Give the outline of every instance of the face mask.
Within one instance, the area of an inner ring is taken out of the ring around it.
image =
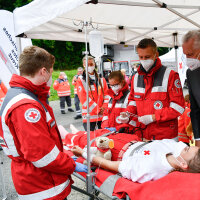
[[[122,87],[120,86],[122,85],[114,85],[116,86],[111,86],[111,88],[116,95]]]
[[[197,58],[196,59],[192,58],[187,58],[186,60],[186,64],[191,71],[192,71],[198,68],[199,66],[200,68],[200,60],[198,60],[198,58],[200,54],[199,54]]]
[[[67,76],[65,74],[64,79],[67,79]]]
[[[146,60],[140,60],[140,62],[145,70],[147,73],[152,66],[153,66],[154,62],[154,60],[150,59]]]
[[[90,66],[89,68],[88,66],[88,71],[89,73],[93,73],[93,72],[95,68],[95,66]]]

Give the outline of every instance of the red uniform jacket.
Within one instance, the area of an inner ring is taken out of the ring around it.
[[[102,121],[102,115],[99,114],[100,110],[101,106],[102,107],[106,108],[108,103],[109,97],[107,94],[108,90],[107,84],[105,79],[104,78],[100,78],[100,80],[102,84],[104,92],[101,89],[100,85],[97,86],[95,82],[91,82],[90,88],[88,85],[89,93],[89,104],[90,122]],[[83,77],[79,77],[76,84],[77,88],[77,93],[80,101],[82,105],[82,112],[83,122],[87,122],[86,116],[87,112],[87,105],[86,86],[86,82]]]
[[[7,92],[7,89],[3,82],[0,80],[0,108],[1,106],[1,105]]]
[[[13,90],[9,91],[8,92],[1,109],[0,128],[0,135],[4,140],[5,144],[2,146],[4,151],[12,160],[11,169],[14,185],[19,196],[19,199],[30,200],[41,200],[45,199],[52,200],[60,200],[65,198],[70,193],[72,181],[70,176],[73,172],[75,168],[75,162],[67,155],[63,151],[62,143],[53,113],[52,108],[46,103],[46,99],[49,89],[45,83],[39,86],[33,85],[30,81],[23,77],[14,74],[9,85],[12,87],[20,87],[28,90],[35,94],[42,103],[44,107],[39,102],[35,100],[29,95],[22,93],[17,94],[10,98],[9,95],[13,95]]]
[[[53,88],[56,90],[59,97],[64,96],[70,96],[71,94],[70,85],[68,80],[66,79],[62,79],[58,78],[58,79],[54,81]]]
[[[130,112],[139,116],[149,115],[155,114],[156,121],[147,125],[145,130],[143,132],[143,137],[147,139],[170,139],[178,136],[178,122],[177,118],[184,112],[184,101],[182,89],[181,84],[178,73],[169,68],[162,66],[159,58],[157,58],[155,65],[150,71],[149,73],[145,73],[140,67],[137,74],[133,77],[131,85],[131,90],[129,98],[129,104],[126,110]]]

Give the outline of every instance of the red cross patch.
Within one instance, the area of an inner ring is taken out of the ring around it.
[[[179,79],[176,79],[174,83],[177,88],[181,88],[181,86],[182,88],[181,83]]]
[[[181,61],[179,64],[179,69],[182,69],[183,67],[182,63],[183,64]]]
[[[150,151],[148,150],[144,150],[144,155],[150,155]]]
[[[157,109],[155,110],[162,109],[163,105],[161,101],[155,101],[154,104],[154,108]]]
[[[24,114],[26,120],[29,122],[35,123],[39,121],[41,117],[41,116],[40,112],[36,109],[35,108],[31,108],[29,109],[25,112],[25,116]]]

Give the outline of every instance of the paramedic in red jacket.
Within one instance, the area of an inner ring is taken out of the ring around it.
[[[90,124],[90,129],[91,131],[95,130],[96,124],[100,129],[101,127],[101,123],[103,115],[104,110],[107,105],[109,97],[107,94],[107,90],[108,90],[107,84],[105,78],[100,78],[95,69],[95,62],[93,57],[92,56],[88,56],[88,67],[89,83],[88,81],[89,89],[89,104]],[[79,98],[82,105],[82,109],[83,125],[85,130],[87,130],[87,121],[86,116],[87,112],[87,108],[86,77],[86,72],[84,69],[83,74],[83,76],[78,78],[76,86],[77,88],[77,93]],[[83,60],[83,65],[85,69],[86,63],[86,57],[84,57]]]
[[[127,107],[128,103],[128,99],[130,92],[128,85],[123,74],[119,71],[112,71],[108,78],[109,82],[111,88],[108,90],[108,94],[110,97],[107,108],[104,110],[101,128],[105,128],[111,131],[118,131],[122,128],[126,128],[126,132],[131,132],[131,131],[135,126],[136,128],[136,121],[132,120],[131,119],[128,125],[124,124],[122,124],[119,118],[121,112],[124,112]]]
[[[42,200],[46,199],[51,200],[62,200],[67,197],[71,190],[71,185],[73,182],[70,175],[72,174],[75,169],[79,171],[80,165],[75,163],[76,162],[63,152],[63,147],[52,109],[46,102],[47,95],[51,84],[54,60],[54,57],[45,50],[35,46],[26,47],[20,56],[19,63],[20,76],[15,74],[12,77],[10,83],[11,89],[9,89],[1,108],[0,115],[0,135],[4,141],[2,145],[4,151],[7,156],[12,159],[11,168],[12,176],[15,188],[19,196],[19,199],[28,200]]]
[[[129,112],[138,115],[138,121],[146,125],[146,129],[143,132],[143,136],[141,135],[139,136],[149,140],[154,139],[160,140],[161,139],[177,139],[178,131],[178,118],[184,111],[184,101],[182,89],[181,84],[178,73],[173,70],[162,65],[160,60],[158,57],[157,44],[151,39],[142,39],[137,46],[137,50],[141,64],[138,69],[138,73],[133,77],[131,85],[131,90],[129,98],[129,104],[127,110]],[[127,120],[128,122],[128,115]]]
[[[0,109],[2,104],[2,103],[7,92],[7,88],[6,87],[0,78]]]
[[[65,72],[60,72],[59,78],[58,79],[54,81],[53,87],[57,92],[58,95],[60,99],[60,106],[61,114],[65,114],[65,100],[66,102],[68,107],[68,111],[70,112],[74,112],[74,111],[71,106],[71,96],[70,98],[71,92],[70,85],[66,75]]]

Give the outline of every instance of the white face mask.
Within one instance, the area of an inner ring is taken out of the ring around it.
[[[186,60],[186,64],[191,71],[192,71],[198,68],[199,66],[200,68],[200,60],[198,60],[200,54],[200,52],[198,56],[195,60],[195,58],[187,58]]]
[[[93,72],[95,68],[95,66],[90,66],[89,68],[88,66],[88,71],[89,73],[93,73]]]
[[[154,62],[154,60],[150,59],[146,60],[140,60],[140,62],[145,70],[147,73],[152,66],[153,66]]]
[[[115,86],[110,86],[114,93],[117,94],[122,87],[120,86],[122,85],[113,85]]]

